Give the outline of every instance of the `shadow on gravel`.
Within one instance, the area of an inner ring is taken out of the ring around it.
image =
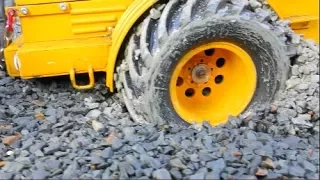
[[[33,79],[34,82],[38,82],[44,85],[48,85],[49,86],[54,82],[59,82],[59,84],[63,85],[72,86],[71,84],[70,77],[67,75],[62,75],[64,76],[60,76],[46,77]],[[89,79],[88,74],[84,73],[80,74],[77,74],[76,76],[76,80],[78,85],[85,85],[89,83]],[[95,75],[95,81],[101,83],[105,83],[106,73],[104,72],[96,72]]]

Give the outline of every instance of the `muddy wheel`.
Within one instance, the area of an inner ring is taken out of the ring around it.
[[[185,125],[197,122],[209,121],[211,125],[217,125],[226,122],[230,115],[236,116],[249,110],[252,106],[270,102],[278,90],[283,86],[288,74],[290,60],[287,53],[288,43],[282,27],[273,24],[268,13],[264,11],[255,12],[244,3],[232,3],[226,0],[213,0],[209,1],[197,0],[180,1],[172,0],[165,5],[152,10],[150,14],[135,30],[128,40],[128,44],[126,44],[125,57],[117,71],[122,85],[118,87],[122,92],[128,109],[133,118],[139,122],[173,123]]]

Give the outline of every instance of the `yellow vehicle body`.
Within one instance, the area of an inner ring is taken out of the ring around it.
[[[114,93],[114,75],[115,67],[121,47],[131,29],[143,14],[159,1],[157,0],[15,0],[16,6],[7,8],[6,11],[10,9],[14,9],[19,17],[21,25],[22,35],[5,48],[4,53],[7,70],[9,75],[23,78],[24,79],[62,75],[69,75],[73,86],[78,89],[86,89],[94,86],[94,80],[93,73],[99,71],[106,72],[107,76],[106,86]],[[319,44],[319,24],[318,20],[319,12],[319,2],[316,0],[307,0],[303,1],[299,0],[269,0],[267,1],[281,19],[286,19],[290,20],[292,29],[306,38],[310,38]],[[90,78],[90,83],[85,86],[78,86],[75,81],[75,75],[78,73],[88,73]]]

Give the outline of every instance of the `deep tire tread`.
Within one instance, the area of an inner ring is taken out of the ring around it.
[[[216,17],[233,16],[248,21],[254,21],[261,24],[263,27],[272,31],[282,40],[283,46],[287,46],[287,48],[294,49],[294,48],[285,36],[288,36],[287,29],[272,22],[271,21],[271,13],[266,10],[261,9],[255,12],[248,4],[242,3],[245,1],[227,0],[170,0],[161,11],[161,16],[157,19],[153,19],[149,16],[140,24],[141,28],[138,28],[131,36],[129,44],[126,48],[126,59],[122,62],[128,64],[129,73],[122,73],[126,74],[126,78],[122,78],[122,81],[129,90],[130,95],[137,99],[143,97],[146,84],[151,82],[145,82],[143,77],[150,76],[150,69],[158,63],[153,61],[153,57],[157,55],[157,50],[163,48],[163,43],[171,36],[175,36],[175,32],[187,25],[191,22],[196,20],[214,16]],[[150,119],[150,121],[157,122],[158,117],[142,117],[145,111],[149,111],[151,114],[149,107],[143,107],[147,109],[140,110],[142,106],[139,108],[135,107],[131,107],[131,113],[133,113],[133,108],[135,117],[139,116],[139,119]],[[140,51],[139,55],[135,54]]]

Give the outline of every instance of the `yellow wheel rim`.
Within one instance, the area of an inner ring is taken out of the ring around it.
[[[178,63],[173,73],[170,83],[170,94],[172,103],[175,110],[181,118],[190,123],[201,123],[208,120],[212,126],[224,123],[228,120],[229,115],[237,116],[248,106],[254,94],[257,80],[257,75],[255,66],[250,56],[241,48],[233,44],[225,42],[213,42],[193,49],[186,54]]]

